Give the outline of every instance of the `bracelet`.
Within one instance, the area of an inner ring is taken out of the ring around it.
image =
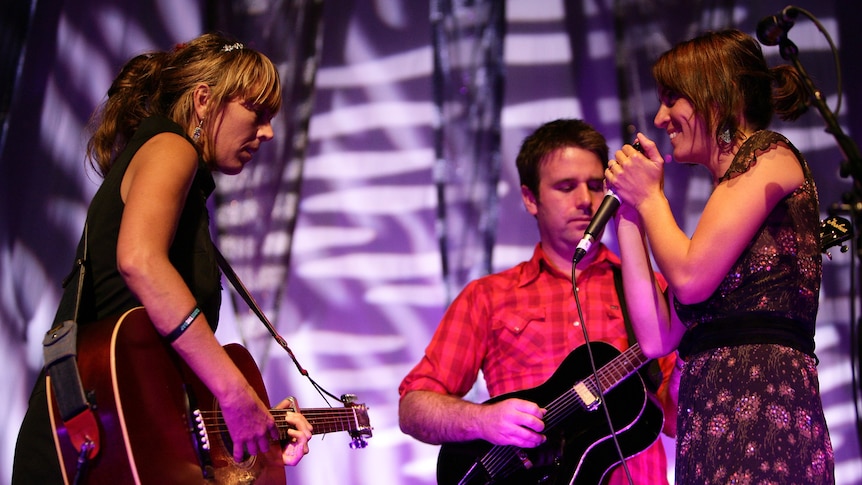
[[[172,331],[168,334],[164,336],[165,341],[169,344],[171,344],[181,336],[190,326],[201,312],[201,310],[196,306],[182,322]]]

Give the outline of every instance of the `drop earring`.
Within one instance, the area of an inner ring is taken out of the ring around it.
[[[202,125],[204,121],[205,120],[201,119],[197,127],[194,129],[192,137],[193,141],[197,142],[200,138],[202,133]]]
[[[725,128],[725,129],[719,136],[720,141],[724,143],[725,145],[729,145],[732,141],[732,137],[731,132],[729,128]]]

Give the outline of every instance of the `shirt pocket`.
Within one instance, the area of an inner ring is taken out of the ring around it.
[[[492,327],[495,343],[491,357],[500,365],[508,369],[513,373],[520,374],[530,370],[546,374],[545,364],[553,366],[552,361],[558,353],[565,352],[566,344],[566,336],[559,322],[551,322],[547,320],[545,309],[532,309],[526,311],[501,313],[493,318]]]

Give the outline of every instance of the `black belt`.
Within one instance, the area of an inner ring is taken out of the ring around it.
[[[681,340],[678,350],[684,360],[698,353],[716,348],[752,344],[776,344],[791,347],[815,358],[814,349],[814,325],[787,318],[754,313],[719,319],[698,324],[688,329]]]

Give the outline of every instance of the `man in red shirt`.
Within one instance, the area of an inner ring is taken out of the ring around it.
[[[477,450],[479,460],[493,445],[508,445],[525,450],[555,446],[557,461],[573,461],[571,472],[601,476],[620,460],[615,446],[590,454],[591,442],[569,446],[580,426],[608,427],[602,408],[566,417],[566,424],[550,424],[551,413],[564,412],[565,404],[532,401],[529,395],[514,397],[500,395],[536,388],[547,381],[575,348],[585,352],[585,328],[591,342],[602,341],[621,351],[629,348],[630,334],[627,328],[614,274],[620,259],[602,244],[593,244],[574,269],[582,312],[578,312],[572,289],[571,274],[574,252],[604,196],[603,179],[609,152],[603,135],[581,120],[557,120],[544,124],[524,141],[517,159],[523,201],[527,211],[537,219],[540,239],[531,259],[507,270],[471,281],[450,305],[422,359],[400,384],[399,421],[403,432],[431,445],[483,440],[488,447]],[[611,392],[616,383],[599,380],[606,387],[605,401],[591,379],[588,386],[574,386],[593,374],[589,360],[577,362],[575,374],[567,367],[560,390],[551,390],[552,398],[577,390],[578,403],[590,408],[593,400],[607,402],[613,419],[616,398],[621,405],[634,406],[638,415],[637,393],[654,409],[664,409],[664,432],[673,437],[676,417],[675,358],[671,356],[660,359],[661,375],[657,392],[645,391],[635,376],[621,380],[619,388],[635,386],[635,397]],[[655,440],[662,419],[652,419],[653,438],[631,438],[616,429],[623,450],[629,440],[647,440],[635,451],[626,451],[626,467],[616,466],[610,470],[610,484],[642,484],[667,484],[667,462],[661,440]],[[476,382],[481,370],[492,401],[480,405],[463,399]],[[631,318],[662,318],[634,303],[628,305]],[[595,366],[607,365],[617,371],[615,353]],[[539,462],[516,463],[515,469],[533,467],[541,474]],[[511,476],[485,469],[481,473],[496,480]],[[442,453],[438,471],[447,468]],[[595,442],[613,443],[606,435]],[[560,431],[570,426],[562,443]],[[454,483],[464,475],[456,469]],[[590,455],[580,466],[581,455]]]

